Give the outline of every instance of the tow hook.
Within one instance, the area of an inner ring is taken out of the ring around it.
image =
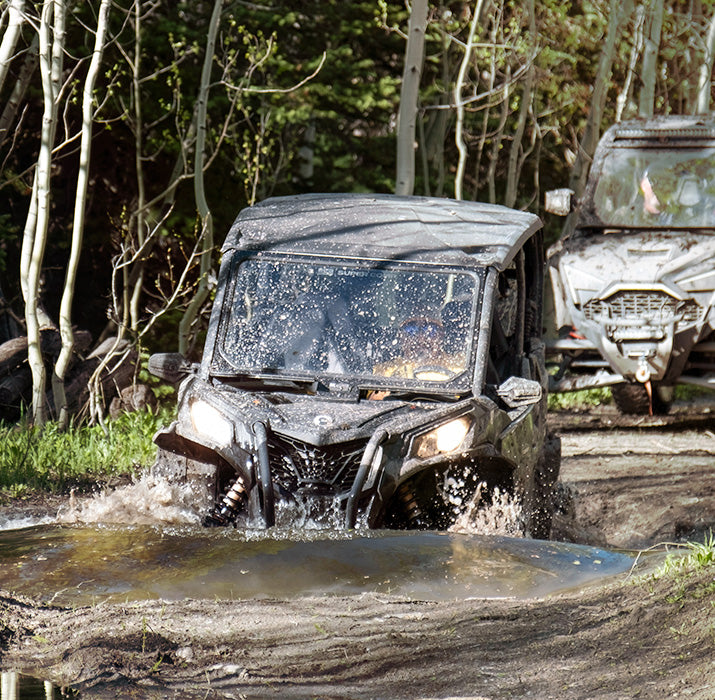
[[[635,379],[639,382],[644,384],[649,382],[651,374],[644,356],[639,359],[638,367],[635,373]]]
[[[649,407],[649,416],[653,416],[653,390],[650,378],[651,374],[644,356],[640,356],[638,364],[638,367],[635,373],[635,379],[644,385],[648,397]]]

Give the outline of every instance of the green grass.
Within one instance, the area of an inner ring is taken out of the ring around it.
[[[702,542],[690,542],[683,545],[675,552],[669,554],[664,562],[657,570],[641,579],[645,582],[663,579],[669,583],[670,591],[667,600],[671,603],[681,604],[688,599],[708,599],[715,598],[715,536],[712,531]],[[704,577],[701,575],[705,570],[714,572]],[[715,608],[715,599],[711,603]]]
[[[668,555],[664,563],[654,574],[655,579],[667,575],[676,576],[688,572],[696,571],[711,566],[715,566],[715,537],[712,530],[703,542],[690,542],[685,544],[679,553],[672,553]]]
[[[146,410],[123,414],[118,419],[107,422],[107,433],[99,426],[70,427],[66,432],[60,431],[56,423],[48,423],[42,430],[22,424],[14,425],[0,424],[0,490],[10,495],[20,495],[28,491],[38,490],[59,493],[71,486],[99,481],[113,475],[133,473],[143,466],[152,465],[157,450],[151,439],[158,428],[169,423],[173,418],[174,408],[162,408],[155,414]]]
[[[552,411],[567,410],[586,410],[591,407],[605,404],[609,404],[613,401],[610,388],[602,388],[583,390],[573,392],[557,393],[550,393],[548,396],[548,409]]]
[[[552,411],[567,410],[587,410],[594,406],[612,404],[613,400],[610,388],[604,387],[570,392],[548,394],[548,409]],[[689,385],[675,385],[673,400],[690,401],[702,397],[715,397],[715,393],[710,389]]]

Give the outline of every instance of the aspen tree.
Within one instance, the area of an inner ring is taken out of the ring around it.
[[[705,53],[702,63],[700,67],[698,85],[698,95],[696,109],[696,113],[701,114],[707,113],[710,109],[711,101],[712,81],[713,66],[715,55],[715,13],[710,22],[705,42]]]
[[[7,74],[11,58],[13,57],[24,20],[24,0],[10,0],[9,4],[3,14],[7,13],[8,23],[0,44],[0,91],[2,90]]]
[[[477,0],[471,20],[468,37],[460,67],[453,91],[453,99],[456,111],[455,140],[459,156],[455,178],[455,198],[461,200],[463,196],[463,182],[468,152],[463,133],[464,129],[464,102],[462,96],[468,68],[471,60],[472,46],[478,25],[482,7],[484,0]]]
[[[657,74],[657,61],[661,37],[661,33],[663,22],[663,0],[651,0],[647,4],[646,8],[643,55],[641,77],[642,86],[639,93],[639,117],[652,117],[654,113],[655,101],[655,90]]]
[[[64,384],[65,376],[68,369],[74,346],[74,336],[72,328],[72,307],[77,272],[83,239],[87,189],[91,149],[94,95],[94,88],[101,64],[111,0],[101,0],[92,56],[84,84],[82,106],[82,124],[79,163],[73,222],[71,248],[59,314],[60,330],[62,345],[55,367],[52,379],[53,398],[59,424],[61,428],[66,428],[69,420]]]
[[[420,81],[424,56],[425,35],[427,26],[428,0],[413,0],[410,16],[398,115],[397,140],[396,177],[395,193],[403,195],[412,195],[414,190],[415,168],[415,139]]]
[[[45,324],[40,304],[40,282],[49,221],[50,203],[50,170],[56,129],[58,106],[61,88],[65,27],[65,6],[63,0],[45,0],[42,9],[39,28],[39,60],[41,73],[44,109],[42,123],[40,148],[35,172],[31,204],[24,233],[21,266],[21,284],[25,301],[25,318],[28,343],[28,363],[31,369],[33,382],[32,397],[32,417],[36,425],[43,425],[47,418],[46,393],[46,371],[43,361],[40,336],[41,327]]]
[[[222,0],[215,0],[208,31],[198,99],[197,124],[197,137],[195,153],[194,178],[194,192],[200,223],[201,257],[198,287],[191,302],[183,314],[179,327],[179,352],[183,354],[187,351],[190,329],[210,291],[209,283],[212,266],[213,234],[213,218],[205,195],[204,172],[204,164],[206,137],[207,106],[216,39],[221,16]]]
[[[569,185],[578,195],[583,191],[591,162],[600,134],[600,128],[605,106],[608,87],[619,39],[626,21],[633,11],[633,0],[611,0],[610,4],[608,28],[600,55],[596,79],[593,88],[591,107],[589,111],[586,125],[572,172]]]

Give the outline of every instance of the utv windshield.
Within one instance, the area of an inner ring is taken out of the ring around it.
[[[468,369],[472,351],[475,304],[480,283],[476,273],[461,271],[427,270],[404,265],[375,268],[331,264],[259,259],[246,259],[234,265],[233,285],[224,304],[218,339],[218,354],[214,354],[214,370],[219,374],[349,377],[364,386],[434,386],[448,382],[451,388],[470,388]]]
[[[603,162],[594,196],[594,211],[606,227],[672,227],[676,228],[715,227],[715,148],[684,148],[676,149],[615,147],[607,155]]]

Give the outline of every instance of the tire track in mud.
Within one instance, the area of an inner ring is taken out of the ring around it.
[[[622,416],[610,407],[601,407],[589,413],[553,413],[550,418],[551,426],[562,438],[562,463],[553,538],[604,547],[627,549],[643,549],[663,543],[701,540],[715,529],[715,415],[710,404],[687,404],[674,407],[671,416]]]

